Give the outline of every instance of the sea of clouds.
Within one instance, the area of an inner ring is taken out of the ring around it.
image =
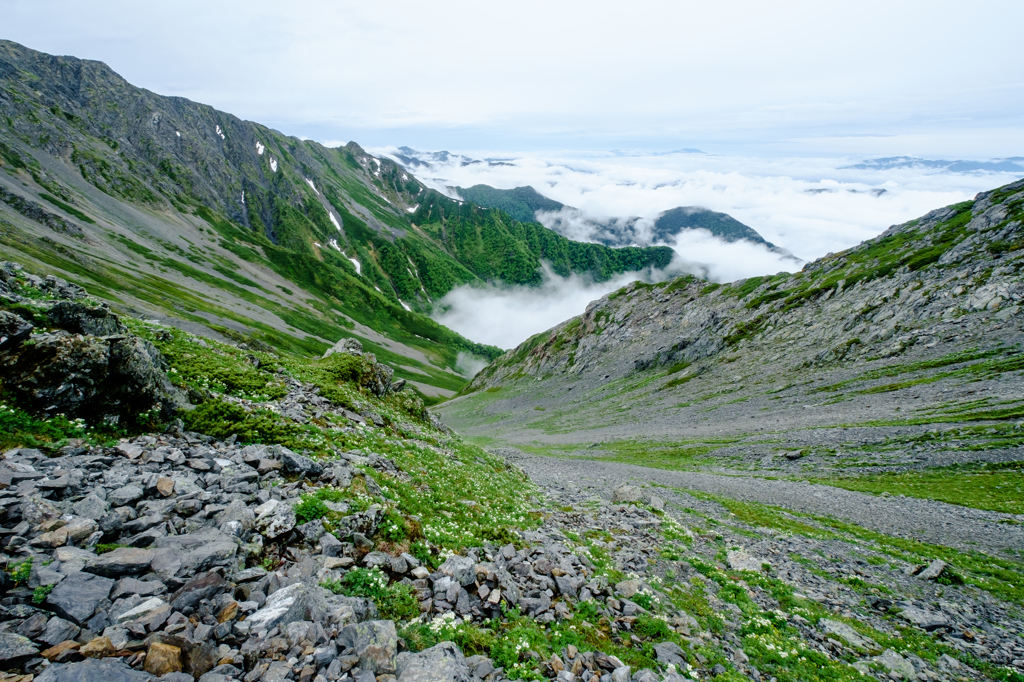
[[[546,271],[542,287],[460,287],[439,301],[435,320],[474,340],[510,349],[532,335],[582,312],[588,303],[636,279],[652,281],[690,272],[721,282],[800,269],[806,261],[846,249],[883,232],[888,227],[920,216],[933,209],[971,198],[977,193],[1019,179],[1019,174],[992,172],[957,172],[921,166],[896,168],[848,168],[864,161],[864,157],[755,158],[686,152],[659,154],[637,152],[546,152],[515,154],[482,151],[452,156],[447,163],[432,163],[412,169],[421,181],[454,197],[453,187],[485,184],[504,189],[528,185],[548,197],[577,210],[538,215],[538,220],[580,241],[595,241],[602,237],[597,228],[615,220],[632,226],[634,242],[649,245],[650,226],[659,213],[678,206],[697,206],[730,214],[782,249],[782,253],[748,242],[727,243],[703,231],[684,232],[670,243],[677,256],[667,271],[628,273],[607,282],[596,283],[582,276],[563,278]],[[390,156],[397,150],[382,147],[371,152]]]

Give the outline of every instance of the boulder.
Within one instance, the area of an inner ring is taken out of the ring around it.
[[[16,314],[6,311],[0,311],[0,351],[15,347],[28,338],[29,338],[33,329],[33,325]]]
[[[471,670],[458,647],[453,642],[443,642],[417,653],[404,652],[397,656],[396,666],[397,682],[475,682],[476,677]]]
[[[359,355],[363,353],[363,347],[360,341],[354,338],[343,338],[325,352],[322,358],[325,359],[336,353],[346,353]]]
[[[276,459],[282,462],[285,470],[289,473],[298,474],[311,479],[319,478],[324,473],[324,467],[320,464],[305,456],[298,454],[283,446],[279,445],[274,445],[267,448],[267,452]]]
[[[337,638],[338,645],[350,649],[353,655],[359,656],[358,667],[362,670],[371,671],[377,675],[395,674],[398,640],[394,622],[377,620],[347,626],[340,631]]]
[[[209,600],[229,587],[229,583],[218,573],[214,571],[208,571],[193,578],[172,595],[170,602],[173,609],[187,614],[201,601],[205,599]]]
[[[727,550],[727,562],[731,570],[751,571],[759,573],[763,571],[763,564],[770,563],[761,558],[752,556],[745,551],[741,550]]]
[[[56,586],[46,599],[46,604],[61,617],[81,625],[91,617],[102,603],[106,601],[114,585],[115,580],[84,572],[76,572],[70,574]]]
[[[28,637],[11,632],[0,632],[0,668],[8,668],[17,666],[26,660],[36,655],[39,650]]]

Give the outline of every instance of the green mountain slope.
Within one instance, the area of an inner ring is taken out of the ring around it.
[[[469,188],[455,187],[456,192],[464,199],[482,206],[500,209],[515,219],[521,222],[535,222],[535,214],[538,210],[551,211],[557,211],[564,208],[564,204],[543,196],[532,187],[528,186],[515,188],[508,190],[497,189],[487,185],[479,184]]]
[[[183,98],[163,97],[131,85],[102,63],[44,54],[0,40],[0,199],[0,240],[6,257],[49,272],[54,268],[98,296],[138,313],[175,320],[183,326],[315,354],[342,336],[357,335],[421,390],[447,396],[464,382],[452,369],[460,352],[493,358],[499,351],[468,341],[425,317],[435,300],[457,286],[499,278],[518,285],[537,281],[540,258],[555,259],[558,272],[589,272],[599,279],[628,269],[668,263],[665,248],[619,252],[570,243],[557,235],[539,236],[498,212],[472,208],[432,193],[394,162],[369,155],[354,143],[335,149],[296,139]],[[455,242],[446,237],[447,215],[458,215]],[[495,267],[511,254],[514,267]]]
[[[758,232],[727,214],[698,207],[679,207],[663,212],[654,223],[653,236],[656,241],[668,240],[684,230],[704,229],[728,242],[746,240],[772,247]]]

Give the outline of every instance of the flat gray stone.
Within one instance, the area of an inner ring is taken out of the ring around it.
[[[900,612],[899,616],[910,623],[927,631],[931,631],[942,627],[946,627],[951,624],[949,618],[942,613],[930,611],[916,607],[906,607]]]
[[[337,638],[338,647],[344,646],[352,650],[352,654],[359,657],[358,667],[362,670],[368,670],[378,675],[395,673],[398,641],[394,621],[376,620],[347,626],[340,631]]]
[[[474,682],[475,678],[471,670],[458,647],[451,642],[443,642],[417,653],[404,652],[398,656],[396,664],[397,682]]]
[[[64,664],[53,664],[46,668],[39,676],[35,678],[35,682],[149,682],[152,676],[142,671],[133,670],[121,659],[108,658],[104,659],[87,659],[80,662]]]
[[[114,489],[108,494],[107,501],[112,507],[117,507],[126,506],[142,498],[144,493],[143,489],[137,485],[130,484],[121,488]]]
[[[37,654],[39,650],[27,637],[11,632],[0,632],[0,666],[6,668],[12,665]]]
[[[99,556],[85,565],[83,571],[110,578],[120,578],[124,576],[140,574],[148,569],[155,556],[154,550],[129,547],[122,547]]]
[[[917,575],[917,577],[923,580],[936,580],[947,566],[947,564],[941,560],[937,559],[932,562]]]
[[[856,648],[872,651],[877,650],[879,647],[875,641],[858,633],[852,626],[842,622],[823,618],[818,623],[820,628],[826,633],[837,636],[841,638]]]
[[[114,585],[115,581],[111,579],[84,572],[77,572],[69,575],[57,585],[47,598],[46,603],[61,617],[75,622],[80,625],[90,618],[102,602],[107,599]]]

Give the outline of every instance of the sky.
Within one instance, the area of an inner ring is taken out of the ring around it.
[[[495,2],[395,0],[385,3],[315,0],[215,0],[144,3],[115,0],[0,0],[1,35],[42,51],[103,60],[131,82],[163,94],[185,96],[296,135],[374,145],[405,144],[418,148],[585,149],[697,147],[709,152],[767,156],[832,153],[941,155],[965,158],[1024,155],[1024,52],[1018,30],[1024,23],[1024,4],[1016,0],[863,0],[853,3],[790,0],[766,4],[758,0],[590,2],[537,1]]]
[[[335,145],[354,140],[377,154],[402,146],[508,159],[508,166],[446,164],[414,172],[437,189],[483,183],[503,188],[528,185],[580,211],[579,239],[588,239],[586,221],[628,216],[650,221],[667,208],[693,205],[729,213],[795,256],[794,260],[749,244],[727,245],[704,234],[686,234],[670,243],[678,255],[668,273],[633,273],[606,283],[550,275],[539,289],[494,287],[451,292],[434,317],[473,339],[508,347],[581,311],[592,300],[633,278],[654,279],[691,271],[720,282],[799,268],[804,261],[847,248],[893,225],[1017,178],[1008,173],[954,173],[929,168],[846,169],[865,159],[887,156],[982,160],[1024,156],[1024,4],[1018,0],[864,0],[854,3],[790,0],[575,2],[530,0],[484,3],[458,0],[367,2],[344,0],[178,0],[172,3],[143,3],[121,0],[0,0],[0,36],[45,52],[102,60],[132,83],[159,93],[190,98],[293,135]],[[666,152],[698,148],[702,154]]]

